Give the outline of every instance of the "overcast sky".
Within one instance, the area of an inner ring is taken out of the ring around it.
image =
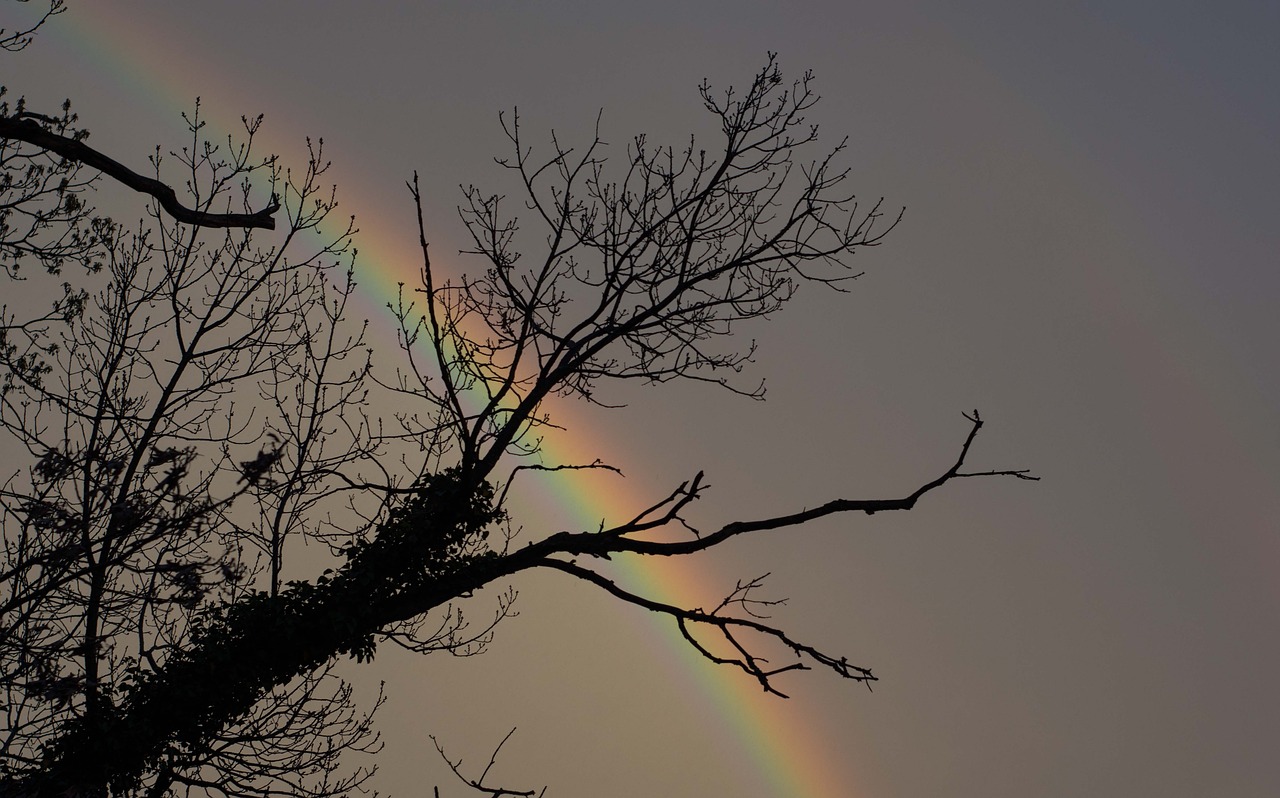
[[[902,496],[948,467],[968,427],[959,413],[977,407],[988,421],[972,456],[977,467],[1032,467],[1042,482],[968,480],[948,486],[907,515],[843,518],[722,548],[685,571],[651,574],[655,590],[702,590],[711,602],[740,578],[771,571],[770,591],[791,600],[774,618],[799,637],[876,671],[874,693],[818,671],[786,676],[790,702],[764,698],[744,676],[689,657],[670,628],[555,575],[520,578],[520,616],[503,624],[490,653],[477,659],[416,658],[387,651],[358,677],[365,687],[385,677],[393,699],[380,716],[387,743],[376,788],[394,795],[454,794],[426,734],[477,765],[512,726],[520,727],[500,765],[507,782],[548,785],[561,798],[668,796],[1269,796],[1280,794],[1279,536],[1280,147],[1280,6],[1274,3],[1008,2],[427,2],[74,0],[22,56],[6,58],[2,81],[43,111],[70,96],[99,148],[140,169],[155,146],[181,146],[181,117],[198,94],[212,129],[232,131],[241,114],[266,113],[265,141],[297,165],[305,136],[323,136],[344,211],[358,216],[367,314],[382,345],[394,341],[379,310],[394,279],[412,279],[414,230],[405,179],[418,169],[427,192],[427,228],[442,266],[462,273],[458,183],[512,192],[491,156],[504,153],[496,114],[518,105],[529,141],[588,140],[601,107],[603,137],[619,149],[636,133],[675,143],[713,132],[695,91],[700,81],[745,85],[772,50],[789,76],[813,69],[822,101],[810,116],[832,147],[844,137],[858,195],[908,210],[885,245],[854,258],[862,276],[847,295],[807,289],[780,315],[742,331],[761,347],[751,376],[767,379],[764,404],[696,385],[620,391],[624,411],[563,408],[564,450],[613,461],[628,479],[545,486],[524,508],[531,531],[637,508],[703,469],[714,487],[697,510],[707,524],[811,506],[831,498]],[[141,214],[139,199],[107,186],[122,212]]]

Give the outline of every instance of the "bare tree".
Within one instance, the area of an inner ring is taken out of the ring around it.
[[[218,234],[200,226],[172,223],[154,206],[149,223],[134,230],[100,223],[101,271],[64,290],[49,312],[33,319],[18,316],[44,288],[35,281],[11,285],[15,302],[0,312],[0,428],[30,456],[31,469],[6,475],[0,494],[4,526],[3,613],[0,686],[6,691],[4,765],[10,774],[38,766],[47,746],[67,725],[97,723],[143,675],[161,668],[187,643],[209,605],[233,604],[257,590],[280,591],[286,539],[293,535],[349,542],[363,525],[359,516],[335,533],[329,514],[311,515],[345,469],[354,470],[377,450],[358,400],[370,367],[361,327],[343,321],[352,291],[348,229],[317,249],[300,253],[293,240],[319,226],[335,205],[320,183],[326,166],[318,144],[303,174],[291,175],[251,154],[259,119],[246,122],[243,142],[215,146],[203,141],[198,111],[187,121],[192,142],[173,157],[190,184],[208,189],[193,199],[201,214],[236,195],[248,202],[250,181],[260,172],[271,190],[280,185],[289,227],[274,245],[265,247],[245,229]],[[270,687],[247,711],[197,744],[168,751],[152,765],[145,787],[159,796],[170,786],[203,786],[230,795],[257,795],[265,784],[299,795],[337,794],[367,779],[368,769],[336,778],[336,759],[345,749],[377,747],[367,711],[357,711],[348,688],[327,664]],[[156,175],[169,164],[154,158]],[[62,217],[63,229],[79,220]]]
[[[346,322],[345,302],[353,291],[351,225],[318,249],[300,252],[299,233],[316,228],[335,208],[318,143],[298,175],[250,154],[258,122],[247,120],[243,144],[207,145],[197,113],[189,121],[191,144],[169,160],[154,159],[156,185],[173,160],[195,192],[184,218],[154,191],[149,223],[131,231],[112,224],[103,235],[103,277],[90,288],[68,288],[39,319],[5,314],[0,342],[0,427],[28,452],[30,465],[4,482],[0,611],[6,716],[0,793],[32,796],[172,793],[338,795],[362,784],[370,770],[339,761],[378,747],[369,716],[331,669],[337,658],[370,659],[386,639],[420,652],[480,650],[515,598],[509,585],[523,571],[548,568],[598,587],[609,597],[667,616],[696,650],[782,696],[780,674],[820,666],[852,681],[871,682],[872,671],[793,637],[764,618],[759,579],[743,582],[713,610],[674,605],[622,588],[582,556],[688,556],[742,535],[800,525],[836,513],[904,510],[955,478],[1002,475],[1033,479],[1022,470],[968,470],[965,464],[983,420],[974,411],[954,462],[900,499],[837,499],[811,509],[698,528],[685,512],[707,489],[699,472],[634,517],[611,519],[599,529],[518,536],[507,498],[513,479],[526,471],[609,467],[605,463],[546,463],[539,455],[555,395],[601,403],[609,380],[698,380],[757,398],[763,388],[737,382],[754,349],[737,335],[738,326],[779,310],[804,282],[843,290],[856,276],[847,259],[880,243],[900,218],[856,201],[840,163],[845,145],[811,156],[818,132],[804,117],[817,101],[809,75],[787,84],[771,56],[743,92],[701,86],[702,101],[721,129],[714,149],[655,147],[639,136],[613,162],[600,136],[579,150],[553,139],[542,157],[525,143],[516,115],[503,123],[513,154],[500,162],[515,177],[532,229],[522,229],[498,196],[466,188],[461,212],[480,266],[475,274],[448,280],[431,268],[417,177],[408,186],[420,213],[421,285],[395,302],[403,367],[376,380],[360,328]],[[267,226],[217,217],[266,195],[284,217],[270,245],[258,240]],[[493,621],[473,630],[462,615],[461,603],[490,585],[499,591]],[[289,558],[290,540],[328,542],[335,560],[309,573]],[[130,183],[84,155],[25,137],[23,141]],[[472,781],[446,760],[468,785],[493,795],[533,794]],[[392,412],[381,422],[366,412],[369,390]]]

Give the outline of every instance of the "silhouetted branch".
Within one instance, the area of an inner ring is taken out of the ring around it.
[[[65,0],[48,0],[48,7],[38,19],[24,28],[11,31],[0,27],[0,49],[12,52],[22,51],[32,40],[36,31],[46,23],[52,17],[65,11]]]
[[[529,798],[535,795],[545,795],[546,787],[542,791],[532,790],[520,790],[502,787],[492,787],[484,784],[485,779],[495,764],[501,749],[517,730],[513,727],[504,737],[492,753],[488,762],[478,779],[469,779],[461,773],[462,759],[450,760],[439,741],[434,735],[429,736],[440,756],[457,778],[473,790],[489,795],[493,798],[502,798],[507,795],[516,798]],[[438,787],[435,792],[438,796]]]
[[[591,463],[585,464],[560,464],[552,466],[541,464],[523,464],[513,468],[504,485],[497,501],[498,506],[504,506],[507,495],[517,473],[524,471],[537,471],[551,473],[567,471],[590,470],[603,470],[612,472],[620,476],[624,476],[620,469],[597,459]]]
[[[622,552],[669,556],[689,554],[711,548],[737,535],[796,526],[836,513],[861,512],[871,515],[879,512],[911,510],[921,497],[954,479],[967,477],[1008,476],[1023,480],[1038,481],[1028,470],[992,470],[977,472],[960,472],[973,442],[984,423],[976,410],[971,414],[963,414],[972,424],[955,462],[947,471],[901,499],[841,499],[795,513],[767,518],[726,524],[714,532],[697,535],[693,540],[673,541],[653,541],[633,538],[627,535],[652,528],[658,524],[643,522],[630,528],[623,526],[609,530],[606,534],[560,533],[547,540],[557,542],[557,550],[565,553],[604,556]],[[666,523],[676,518],[678,508],[699,496],[701,473],[686,487],[682,486],[667,501],[673,503],[672,508],[663,518]]]
[[[180,203],[174,190],[158,180],[141,175],[91,147],[78,138],[70,138],[51,132],[36,121],[42,117],[32,114],[19,114],[12,116],[0,116],[0,137],[22,141],[99,170],[131,189],[152,196],[166,212],[179,222],[210,228],[252,228],[275,229],[273,214],[280,209],[279,198],[273,195],[267,207],[252,213],[214,213],[187,208]]]
[[[765,691],[784,698],[789,697],[771,684],[770,677],[794,670],[808,670],[809,666],[801,661],[775,668],[766,668],[767,659],[752,654],[735,634],[739,630],[750,631],[776,640],[800,657],[806,657],[818,664],[829,668],[845,678],[868,683],[877,680],[870,670],[849,664],[844,657],[837,659],[812,647],[794,640],[781,630],[758,621],[685,608],[650,599],[623,589],[610,579],[596,572],[573,563],[548,557],[538,564],[543,567],[559,570],[600,587],[616,598],[651,611],[669,615],[675,619],[684,638],[703,656],[714,663],[738,667],[757,680]],[[739,658],[725,658],[712,653],[691,631],[690,624],[704,624],[720,631],[726,640],[739,654]]]

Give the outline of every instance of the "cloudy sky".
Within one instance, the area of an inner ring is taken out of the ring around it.
[[[196,95],[213,129],[232,131],[241,114],[266,113],[265,143],[298,164],[305,136],[324,137],[343,210],[358,216],[365,309],[382,344],[394,341],[380,309],[393,282],[415,274],[413,218],[404,180],[418,169],[427,194],[427,227],[442,268],[465,272],[458,184],[513,191],[491,158],[503,152],[497,113],[518,106],[529,139],[588,140],[600,108],[604,138],[620,149],[636,133],[675,143],[712,132],[695,90],[700,81],[744,85],[773,50],[790,76],[812,68],[823,101],[811,115],[830,146],[849,136],[848,161],[859,195],[907,212],[885,245],[855,258],[864,275],[847,295],[808,289],[778,316],[744,331],[761,346],[753,375],[767,379],[763,404],[693,385],[617,392],[628,408],[605,413],[564,406],[558,451],[615,462],[628,478],[547,484],[524,498],[528,529],[595,523],[652,502],[701,469],[714,487],[697,510],[708,524],[846,498],[902,496],[949,466],[968,427],[959,413],[977,407],[988,421],[972,458],[978,467],[1032,467],[1042,482],[967,480],[932,495],[909,515],[842,518],[730,545],[681,569],[635,571],[628,576],[656,593],[712,602],[738,579],[769,571],[772,595],[791,599],[774,617],[796,635],[876,671],[874,693],[818,671],[787,676],[788,702],[766,698],[743,676],[692,658],[669,627],[556,575],[520,579],[520,617],[507,621],[485,657],[416,659],[389,651],[358,677],[365,687],[385,678],[393,699],[380,717],[387,742],[376,787],[396,795],[454,794],[427,735],[479,766],[510,727],[519,727],[500,764],[504,778],[567,798],[732,795],[738,798],[889,796],[1275,795],[1279,793],[1280,673],[1280,412],[1280,268],[1280,93],[1280,7],[1273,3],[1013,2],[429,2],[69,0],[71,7],[21,56],[6,59],[3,81],[41,111],[70,96],[99,148],[140,169],[155,145],[175,148]],[[140,214],[138,198],[119,193],[116,202]]]

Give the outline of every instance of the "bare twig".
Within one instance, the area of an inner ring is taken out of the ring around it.
[[[37,20],[26,27],[15,30],[11,30],[0,28],[0,49],[12,52],[18,52],[24,49],[29,45],[38,29],[42,27],[52,17],[65,11],[65,0],[48,0],[48,7]]]
[[[454,761],[449,759],[439,741],[434,735],[429,736],[440,756],[456,777],[473,790],[498,798],[505,796],[513,796],[513,798],[529,798],[537,794],[545,794],[545,788],[540,792],[532,789],[522,790],[503,787],[492,787],[484,784],[485,779],[496,763],[497,758],[502,748],[513,735],[517,729],[513,727],[504,737],[491,754],[489,761],[478,778],[473,780],[463,775],[461,771],[462,759]]]

